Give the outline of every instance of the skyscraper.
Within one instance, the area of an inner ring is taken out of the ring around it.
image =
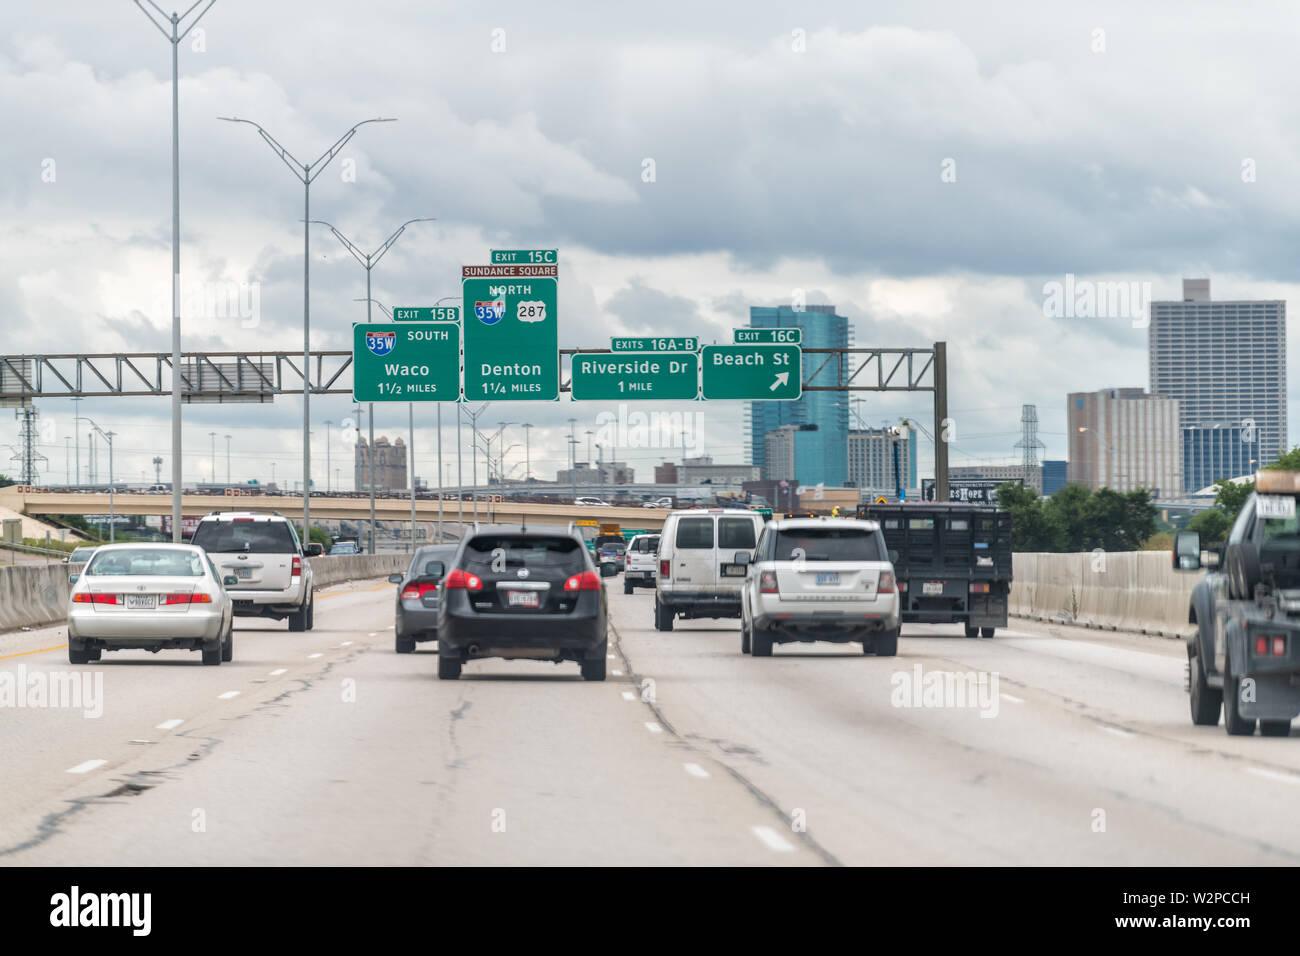
[[[1183,487],[1182,435],[1179,426],[1179,401],[1166,396],[1146,394],[1141,388],[1117,388],[1088,393],[1070,393],[1067,402],[1069,460],[1067,468],[1068,482],[1095,489],[1105,487],[1122,492],[1144,488],[1165,499],[1180,494]]]
[[[1209,279],[1183,279],[1183,301],[1152,301],[1149,330],[1150,392],[1179,400],[1181,425],[1185,429],[1238,428],[1241,442],[1252,445],[1254,453],[1244,456],[1256,469],[1273,461],[1287,450],[1286,365],[1286,304],[1284,300],[1211,301]],[[1221,442],[1201,436],[1191,444],[1185,469],[1185,490],[1195,490],[1209,483],[1204,478],[1234,477],[1243,456],[1224,453]]]
[[[835,391],[805,391],[799,400],[786,402],[761,401],[748,403],[750,462],[761,467],[765,478],[772,478],[766,467],[766,437],[769,432],[786,425],[817,425],[816,432],[801,436],[801,455],[797,469],[799,479],[808,484],[824,483],[828,487],[842,487],[848,478],[848,393]],[[789,306],[771,307],[750,307],[750,328],[801,328],[803,348],[844,348],[850,344],[850,324],[846,317],[838,315],[833,305],[810,305],[798,311]],[[814,354],[804,356],[805,383],[835,385],[841,373],[836,363],[845,361],[842,356]]]

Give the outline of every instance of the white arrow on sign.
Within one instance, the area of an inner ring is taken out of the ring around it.
[[[779,387],[787,385],[789,377],[789,372],[776,373],[775,381],[769,388],[769,390],[775,390]]]

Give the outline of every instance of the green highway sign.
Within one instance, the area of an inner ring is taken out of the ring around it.
[[[454,323],[416,326],[370,323],[354,324],[353,377],[353,394],[355,402],[416,401],[457,401],[459,397],[460,373],[460,326]]]
[[[463,279],[464,331],[464,393],[466,401],[511,400],[557,401],[559,394],[559,364],[557,306],[557,281],[554,277],[512,276]],[[481,267],[464,267],[463,273],[477,271]]]
[[[443,321],[460,321],[460,306],[437,306],[435,307],[394,307],[393,312],[393,321],[398,322],[411,321],[420,322]]]
[[[699,350],[699,340],[695,337],[613,337],[611,341],[611,349],[615,352],[695,352]]]
[[[723,345],[705,346],[702,351],[702,390],[705,400],[741,399],[746,400],[793,400],[801,397],[801,350],[798,345]]]
[[[693,352],[647,353],[633,355],[605,353],[575,354],[572,359],[571,393],[573,400],[695,400],[698,396],[698,355]]]
[[[797,328],[742,328],[733,330],[733,341],[738,344],[788,344],[799,345],[802,341],[802,330]]]
[[[491,264],[556,264],[558,260],[558,252],[554,249],[541,250],[536,249],[532,250],[491,250]]]

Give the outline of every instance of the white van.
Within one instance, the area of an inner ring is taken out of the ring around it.
[[[759,513],[743,509],[693,509],[672,512],[666,518],[659,542],[655,605],[655,628],[661,631],[671,630],[674,618],[740,618],[741,594],[747,566],[752,560],[765,519]]]

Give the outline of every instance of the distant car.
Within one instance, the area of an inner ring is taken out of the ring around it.
[[[437,640],[439,585],[457,549],[456,545],[437,545],[418,548],[406,572],[389,576],[388,580],[398,585],[395,614],[395,649],[398,654],[414,652],[416,643]]]
[[[309,631],[314,625],[313,576],[311,566],[292,523],[284,516],[236,512],[214,512],[201,519],[190,543],[205,550],[222,575],[234,575],[238,582],[230,587],[235,616],[263,616],[278,620],[287,619],[289,631]]]
[[[672,509],[673,505],[673,498],[665,496],[644,503],[642,508],[653,509]]]
[[[632,594],[635,587],[640,586],[654,587],[658,560],[657,554],[660,538],[660,534],[642,534],[634,537],[628,545],[624,574],[624,594]]]
[[[616,573],[624,571],[626,565],[627,543],[623,541],[605,543],[598,548],[598,555],[599,563],[604,564],[608,563],[615,565]]]
[[[766,524],[744,578],[741,614],[741,651],[757,657],[771,656],[773,643],[826,641],[862,643],[863,653],[895,656],[900,626],[900,602],[895,574],[879,524],[865,519],[781,519]]]
[[[465,662],[489,657],[579,662],[584,680],[604,681],[608,654],[606,600],[602,581],[578,532],[543,527],[481,526],[463,539],[441,584],[438,621],[439,679],[457,680]]]
[[[575,506],[586,507],[612,507],[609,503],[595,497],[577,497],[574,502]]]
[[[86,664],[100,659],[103,650],[146,649],[152,652],[170,648],[200,650],[204,665],[218,665],[233,658],[233,605],[225,588],[237,580],[232,573],[222,577],[210,557],[198,546],[170,544],[101,545],[81,573],[68,575],[73,586],[68,610],[68,655],[71,664]]]
[[[354,542],[348,541],[342,541],[333,544],[329,552],[330,556],[341,555],[355,555],[359,553],[358,545]]]
[[[97,549],[96,547],[89,547],[79,546],[74,549],[64,561],[65,564],[86,564]]]

